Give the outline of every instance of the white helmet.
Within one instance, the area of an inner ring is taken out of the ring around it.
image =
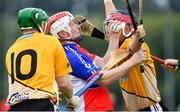
[[[73,21],[75,21],[75,18],[70,12],[66,11],[62,11],[64,12],[60,12],[55,14],[48,19],[48,23],[47,28],[48,34],[50,34],[57,37],[58,38],[62,40],[72,40],[72,28],[71,30],[70,23]],[[69,36],[67,37],[63,38],[59,35],[57,34],[61,31],[63,31],[69,34]],[[75,32],[79,35],[76,37],[79,37],[80,36],[80,32]],[[79,28],[80,28],[79,24],[78,27]]]

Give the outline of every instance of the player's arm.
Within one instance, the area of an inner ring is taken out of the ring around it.
[[[62,77],[57,77],[55,78],[57,82],[58,86],[60,90],[60,91],[66,99],[68,103],[68,108],[69,108],[73,109],[77,107],[78,104],[80,99],[79,96],[73,96],[73,87],[69,78],[69,75],[65,75]]]
[[[130,69],[134,66],[146,60],[146,53],[145,49],[140,49],[140,50],[134,53],[132,57],[117,67],[114,68],[108,71],[104,72],[102,78],[101,76],[101,80],[100,78],[97,83],[101,85],[105,85],[105,86],[117,80],[123,76],[123,75],[127,73],[129,69]]]
[[[114,34],[116,35],[111,35],[111,37],[109,39],[109,43],[108,48],[103,58],[96,56],[95,60],[96,64],[97,65],[101,68],[107,63],[110,58],[110,55],[111,51],[112,51],[118,48],[119,46],[119,41],[118,34]]]
[[[180,69],[179,60],[177,59],[165,59],[164,62],[165,62],[162,66],[169,70],[174,72],[178,69]]]
[[[106,34],[106,36],[108,40],[109,43],[108,48],[104,56],[102,57],[104,58],[96,57],[95,60],[96,64],[100,67],[102,68],[108,61],[110,58],[110,52],[114,50],[115,49],[119,48],[119,38],[120,32],[114,32],[114,28],[118,27],[117,26],[117,24],[114,24],[114,22],[111,24],[110,22],[107,26],[106,24],[105,27],[106,32],[108,32],[108,34]],[[106,16],[108,16],[108,12],[109,13],[116,10],[116,8],[112,0],[104,0],[104,3]]]
[[[69,62],[62,47],[62,46],[58,40],[57,39],[56,43],[55,60],[55,78],[57,82],[58,86],[60,89],[60,90],[62,93],[67,99],[71,98],[73,93],[73,89],[68,75],[67,74],[71,72],[72,72],[72,70]]]
[[[138,28],[135,32],[131,37],[133,39],[129,42],[128,47],[128,48],[131,52],[135,52],[140,49],[141,45],[141,42],[140,44],[139,39],[144,37],[146,35],[145,31],[143,27],[139,27],[138,25]]]
[[[67,59],[64,51],[60,43],[58,41],[56,54],[55,67],[55,78],[57,82],[59,88],[61,92],[66,99],[71,99],[73,95],[73,88],[69,78],[69,75],[66,75],[72,71],[71,68],[71,67]]]
[[[73,95],[73,88],[68,75],[65,75],[61,77],[57,77],[55,78],[57,82],[58,86],[60,90],[63,95],[64,96],[68,99],[71,99]]]
[[[111,12],[116,10],[116,8],[112,0],[104,0],[104,4],[105,8],[106,16]]]
[[[78,105],[79,101],[79,97],[77,96],[73,96],[73,88],[71,82],[69,78],[69,75],[66,75],[71,72],[72,72],[72,70],[69,62],[65,54],[64,50],[62,46],[58,40],[59,39],[55,38],[57,41],[55,42],[56,46],[55,55],[56,59],[55,60],[55,78],[57,82],[59,88],[64,97],[67,99],[68,105],[70,108],[74,108]]]
[[[165,59],[167,60],[163,60],[165,61],[165,65],[178,66],[179,66],[179,60],[175,59]]]
[[[110,59],[110,55],[111,51],[112,51],[119,48],[120,39],[119,39],[121,35],[122,37],[122,33],[123,32],[119,31],[118,32],[113,29],[118,27],[117,26],[119,23],[119,21],[113,21],[111,22],[107,25],[105,29],[107,30],[108,34],[105,36],[109,36],[107,38],[109,43],[108,48],[103,58],[96,57],[95,61],[97,65],[101,67],[105,65],[109,60]]]

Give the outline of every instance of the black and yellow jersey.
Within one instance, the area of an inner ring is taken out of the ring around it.
[[[13,105],[23,100],[30,99],[39,99],[50,98],[54,101],[56,101],[56,94],[55,94],[53,86],[55,77],[61,77],[71,72],[72,72],[71,67],[67,59],[63,49],[58,39],[49,35],[45,35],[41,33],[33,33],[35,34],[26,35],[17,39],[13,45],[9,48],[7,53],[6,56],[6,65],[8,73],[9,83],[9,88],[8,103],[9,105]]]
[[[135,66],[129,70],[127,74],[120,79],[120,88],[121,88],[126,105],[129,110],[139,110],[145,108],[158,102],[161,100],[157,86],[156,73],[154,65],[152,58],[151,60],[150,50],[147,44],[145,43],[143,43],[143,47],[146,49],[147,59],[144,66],[144,73],[141,73],[140,70],[140,64]],[[127,38],[123,43],[120,48],[123,49],[128,49],[127,47],[129,42],[131,41],[131,38]]]

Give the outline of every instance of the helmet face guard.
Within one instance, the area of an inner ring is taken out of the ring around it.
[[[48,21],[48,25],[47,30],[49,35],[50,34],[57,37],[58,39],[63,40],[74,40],[78,39],[75,37],[79,37],[80,35],[80,27],[78,23],[76,23],[76,19],[72,14],[67,11],[63,11],[63,12],[58,13],[50,17]],[[77,25],[75,26],[79,29],[79,33],[78,31],[76,32],[73,31],[72,27],[73,25]],[[60,35],[60,32],[63,32],[67,34],[69,36],[64,37]],[[76,39],[73,39],[73,37],[76,38]]]
[[[37,29],[41,32],[43,32],[41,26],[41,25],[43,21],[46,22],[48,18],[47,14],[46,13],[46,12],[41,9],[37,8],[25,8],[23,9],[18,12],[18,23],[21,29],[21,30],[32,29]]]
[[[122,31],[123,36],[128,37],[130,37],[134,31],[133,25],[130,17],[129,14],[123,13],[122,13],[119,11],[114,11],[110,13],[109,13],[104,23],[104,27],[106,27],[111,21],[115,21],[116,20],[121,22],[120,27],[121,25],[120,29],[121,27]],[[126,27],[129,27],[130,31],[127,32],[126,29]]]
[[[50,30],[51,34],[55,36],[60,38],[58,35],[58,31],[59,33],[62,29],[65,33],[66,32],[71,35],[71,29],[69,25],[69,23],[73,21],[74,18],[72,18],[74,17],[70,18],[67,16],[64,17],[54,22],[51,26]],[[68,37],[66,38],[69,39],[72,37],[70,36]]]

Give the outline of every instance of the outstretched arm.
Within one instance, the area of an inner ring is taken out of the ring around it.
[[[110,59],[110,55],[111,51],[112,51],[119,48],[119,41],[118,34],[114,34],[116,35],[112,35],[109,39],[109,43],[108,48],[105,55],[104,54],[103,58],[96,56],[95,61],[96,65],[98,65],[98,67],[102,68],[109,60]]]
[[[129,69],[138,64],[141,63],[141,62],[146,60],[146,53],[145,49],[140,49],[140,50],[133,54],[133,56],[129,59],[120,65],[121,66],[115,67],[116,68],[110,70],[103,73],[103,75],[99,81],[98,79],[98,84],[102,85],[106,85],[105,86],[115,81],[120,78],[127,73]]]
[[[121,32],[114,32],[113,29],[115,27],[117,27],[116,24],[113,23],[116,21],[112,21],[114,22],[107,24],[109,25],[105,25],[105,30],[109,33],[106,35],[109,43],[108,48],[106,52],[106,53],[103,58],[97,57],[96,57],[95,61],[97,65],[101,68],[107,63],[110,58],[110,52],[118,48],[119,48],[119,37],[121,34]],[[107,18],[108,14],[109,13],[116,10],[116,8],[112,1],[113,0],[104,0],[105,12]]]
[[[104,0],[104,3],[106,16],[107,18],[107,15],[111,12],[116,10],[116,8],[112,0]]]
[[[126,55],[119,57],[119,52],[113,52],[115,53],[113,57],[113,58],[109,59],[112,60],[108,62],[106,66],[103,67],[103,68],[98,75],[94,76],[94,78],[89,81],[83,88],[76,93],[77,96],[81,96],[85,91],[87,91],[88,88],[92,86],[92,84],[96,83],[97,82],[98,84],[106,86],[107,85],[110,83],[111,83],[123,76],[130,68],[138,64],[143,60],[146,60],[146,54],[145,49],[142,49],[140,50],[133,55],[129,60],[125,62],[121,65],[113,69],[111,69],[113,66],[119,63],[122,63],[120,62],[124,60],[120,60],[125,58],[121,58],[125,56],[126,57],[128,56],[127,52],[122,53]],[[118,49],[117,51],[119,51]],[[112,70],[109,70],[110,69]]]

